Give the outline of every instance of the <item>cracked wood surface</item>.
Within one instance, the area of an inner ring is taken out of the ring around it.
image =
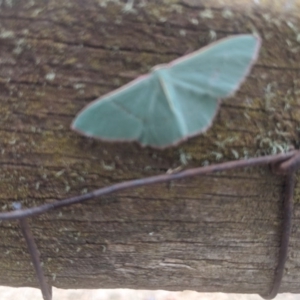
[[[277,7],[258,6],[250,1],[210,1],[210,7],[205,7],[199,0],[135,1],[132,8],[123,1],[86,0],[62,1],[6,1],[0,3],[0,132],[1,140],[0,206],[3,211],[10,210],[12,201],[21,201],[24,207],[30,207],[86,192],[99,187],[125,180],[160,174],[181,166],[185,168],[286,150],[290,146],[299,147],[299,131],[300,110],[299,47],[300,21],[296,13],[300,1],[277,1]],[[280,240],[283,178],[272,175],[267,168],[235,171],[125,191],[111,196],[55,211],[29,220],[40,251],[46,275],[54,286],[61,288],[122,288],[180,290],[187,289],[205,292],[267,293],[273,281]],[[236,96],[223,102],[214,124],[208,132],[177,147],[161,151],[140,147],[133,143],[114,144],[98,142],[78,135],[68,128],[76,113],[92,100],[146,72],[154,65],[167,62],[225,36],[256,31],[264,40],[259,59],[248,79]],[[1,222],[0,227],[0,284],[12,286],[37,286],[33,268],[17,222]],[[281,292],[300,292],[299,285],[299,190],[296,186],[290,253]]]

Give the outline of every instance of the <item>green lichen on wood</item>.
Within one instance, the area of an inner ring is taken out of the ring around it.
[[[1,145],[0,158],[2,163],[0,187],[0,205],[3,211],[11,209],[10,203],[17,200],[30,207],[86,192],[98,187],[129,179],[163,173],[185,165],[189,167],[283,151],[290,145],[298,146],[299,120],[297,46],[299,19],[295,16],[286,23],[271,11],[255,10],[255,6],[248,10],[241,6],[229,5],[220,9],[216,1],[201,8],[198,1],[164,1],[159,4],[149,1],[135,3],[132,11],[124,11],[125,1],[96,1],[88,0],[82,7],[79,1],[49,1],[48,6],[36,1],[26,7],[20,2],[12,7],[2,5],[1,14],[9,16],[1,21],[1,56],[0,80],[1,90],[0,123]],[[267,169],[247,169],[218,175],[131,190],[83,204],[49,213],[31,221],[33,231],[42,254],[46,273],[55,286],[95,288],[122,285],[128,287],[139,278],[139,287],[156,288],[182,288],[199,288],[213,291],[214,287],[193,285],[193,279],[210,273],[224,279],[223,291],[257,292],[257,283],[261,278],[265,289],[271,281],[276,260],[277,235],[279,231],[281,178],[271,175]],[[146,72],[153,66],[173,59],[208,44],[213,39],[239,32],[243,33],[257,31],[264,37],[260,60],[236,96],[223,102],[213,126],[205,135],[189,140],[180,147],[158,151],[133,144],[109,144],[82,137],[70,131],[69,126],[76,113],[92,100]],[[0,258],[0,283],[11,285],[36,285],[28,254],[15,222],[2,222],[0,232],[3,244],[10,252]],[[242,287],[225,278],[239,278],[244,282],[253,282],[253,277],[220,263],[216,257],[224,257],[224,252],[215,252],[221,248],[226,250],[228,262],[257,271],[253,286]],[[171,257],[192,265],[193,275],[189,269],[157,268],[162,259]],[[14,269],[27,276],[16,278]],[[150,273],[156,280],[156,285],[147,279]],[[172,272],[173,276],[163,276],[158,272]],[[114,282],[117,273],[122,282]],[[260,267],[250,261],[260,260]],[[208,259],[212,263],[200,265]],[[138,276],[133,280],[133,269]],[[299,197],[296,188],[296,202]]]

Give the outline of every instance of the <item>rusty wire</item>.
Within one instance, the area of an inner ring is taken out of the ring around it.
[[[62,200],[58,200],[52,203],[31,208],[23,209],[19,207],[15,210],[10,212],[0,213],[0,220],[11,220],[15,219],[19,220],[20,227],[26,241],[31,258],[37,274],[44,300],[52,300],[51,290],[43,273],[39,259],[39,254],[28,224],[26,218],[36,216],[61,207],[83,202],[91,199],[123,190],[148,185],[182,179],[190,177],[198,176],[240,168],[268,165],[271,165],[275,174],[281,175],[286,177],[284,192],[283,219],[281,241],[276,269],[272,287],[268,295],[260,295],[266,299],[273,299],[277,295],[283,278],[285,263],[287,258],[292,216],[293,204],[293,197],[295,181],[295,173],[300,166],[300,151],[290,151],[290,152],[228,162],[190,169],[174,174],[165,174],[139,179],[122,182],[106,187],[101,188],[85,194],[69,198]]]

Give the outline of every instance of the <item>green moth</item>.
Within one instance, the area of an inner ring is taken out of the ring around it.
[[[226,38],[216,42],[199,50],[175,60],[168,64],[159,65],[154,67],[149,74],[141,76],[126,85],[95,100],[81,111],[72,123],[72,129],[90,137],[94,137],[106,141],[137,141],[143,146],[150,146],[156,148],[163,148],[176,145],[182,141],[206,131],[211,124],[218,110],[220,100],[234,94],[250,71],[251,67],[257,58],[261,43],[260,37],[245,34]]]

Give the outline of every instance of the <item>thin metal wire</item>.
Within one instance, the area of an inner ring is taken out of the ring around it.
[[[290,152],[254,158],[240,160],[227,162],[203,167],[195,168],[172,174],[166,174],[122,182],[107,187],[101,188],[85,194],[61,200],[57,200],[54,202],[31,208],[23,209],[4,213],[0,213],[0,220],[10,220],[30,217],[42,214],[48,211],[73,204],[79,203],[105,195],[132,188],[175,180],[191,177],[203,175],[234,169],[248,167],[259,166],[283,162],[293,157],[298,151],[292,151]]]
[[[23,235],[27,244],[28,250],[31,257],[32,262],[38,279],[43,297],[44,300],[52,300],[52,289],[48,284],[45,276],[44,275],[41,265],[39,257],[39,252],[32,233],[26,218],[21,218],[23,219],[19,219],[19,224]],[[17,208],[22,206],[18,203],[14,203],[16,208]]]
[[[277,295],[282,281],[286,259],[287,259],[293,207],[293,199],[295,180],[295,172],[300,166],[300,151],[291,151],[291,152],[243,160],[233,161],[197,168],[187,170],[179,173],[159,175],[146,178],[122,182],[111,186],[98,189],[86,194],[69,198],[62,200],[58,200],[53,203],[27,209],[22,209],[20,204],[15,205],[15,211],[4,213],[0,213],[0,220],[5,220],[18,219],[20,224],[21,229],[26,241],[31,257],[40,285],[44,300],[51,300],[52,296],[51,287],[48,285],[40,264],[38,251],[28,224],[26,218],[38,215],[54,209],[89,200],[94,198],[131,188],[165,182],[218,172],[239,168],[267,165],[271,164],[276,174],[282,175],[286,175],[285,196],[283,210],[283,227],[277,267],[275,273],[273,285],[269,294],[261,297],[268,299],[273,299]]]
[[[293,199],[295,183],[295,170],[292,164],[287,161],[283,167],[278,166],[281,171],[288,170],[285,180],[284,196],[283,207],[283,215],[282,232],[277,266],[275,270],[275,274],[273,284],[270,293],[266,296],[260,295],[265,299],[272,299],[276,297],[279,291],[284,273],[285,265],[288,256],[289,242],[292,224],[293,203]],[[296,165],[299,160],[299,153],[295,159],[291,159]]]

